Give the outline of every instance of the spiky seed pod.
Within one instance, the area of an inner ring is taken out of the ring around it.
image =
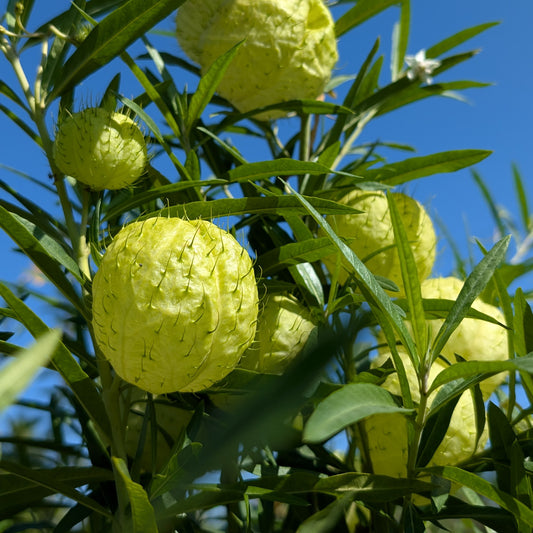
[[[262,373],[281,374],[304,346],[316,324],[308,308],[301,304],[295,297],[279,294],[266,296],[263,308],[259,316],[255,341],[242,357],[240,367]]]
[[[401,290],[393,295],[401,297],[404,293],[398,252],[394,245],[394,234],[387,199],[383,191],[352,190],[338,201],[364,212],[356,215],[329,215],[327,221],[341,238],[345,239],[350,247],[359,258],[363,260],[372,273],[392,280]],[[419,279],[423,280],[430,275],[435,260],[436,248],[436,236],[433,223],[422,205],[412,198],[402,193],[392,193],[407,233],[417,267]],[[340,263],[339,282],[344,284],[353,271],[344,259]],[[324,258],[324,263],[331,274],[337,270],[337,254]]]
[[[442,356],[452,363],[456,361],[455,353],[469,361],[473,360],[482,361],[499,361],[508,359],[507,333],[503,326],[478,319],[466,317],[452,334],[442,351]],[[440,277],[438,278],[429,278],[422,283],[421,290],[423,298],[432,299],[446,299],[455,301],[463,285],[462,281],[454,277]],[[497,308],[477,298],[472,305],[473,309],[488,315],[495,319],[502,324],[506,322],[502,312]],[[480,382],[480,388],[486,400],[505,379],[506,373],[500,373]],[[443,322],[442,318],[427,321],[430,331],[431,340],[434,339]]]
[[[220,56],[242,40],[243,44],[227,70],[218,88],[219,94],[228,100],[241,112],[294,99],[314,99],[322,94],[338,57],[333,20],[328,9],[321,0],[189,0],[178,9],[177,20],[177,39],[183,51],[205,71]],[[256,117],[265,120],[277,118],[286,115],[283,111],[264,112]]]
[[[56,164],[61,172],[74,178],[94,190],[112,190],[124,188],[136,182],[144,172],[147,164],[147,146],[143,135],[137,124],[128,116],[97,107],[89,108],[61,119],[57,130],[53,148],[53,156]]]
[[[372,465],[372,471],[376,474],[382,474],[394,477],[405,477],[407,473],[408,452],[407,419],[401,414],[394,413],[374,415],[364,420],[363,425],[365,432],[369,457]],[[471,393],[467,390],[459,399],[451,418],[449,427],[441,443],[434,452],[429,464],[442,466],[458,464],[484,448],[488,438],[488,434],[485,430],[476,444],[476,430],[475,409]],[[400,351],[400,355],[405,367],[413,399],[417,404],[420,399],[417,376],[413,366],[407,354]],[[382,386],[397,396],[401,393],[397,374],[392,374]],[[445,367],[437,361],[431,367],[428,381],[429,385]],[[383,352],[375,363],[377,367],[391,355]],[[431,394],[427,405],[430,405],[437,391]]]
[[[176,391],[191,392],[203,390],[223,378],[233,369],[254,338],[258,311],[258,293],[251,257],[232,235],[207,221],[155,217],[127,225],[116,235],[106,252],[93,282],[93,327],[97,344],[120,377],[146,391],[158,394]]]

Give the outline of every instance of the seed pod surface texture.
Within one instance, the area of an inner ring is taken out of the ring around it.
[[[135,122],[129,117],[120,113],[110,112],[102,108],[88,108],[77,113],[67,116],[60,121],[53,148],[54,159],[59,170],[95,190],[107,189],[112,190],[124,188],[135,182],[144,172],[147,162],[147,148],[143,134]]]
[[[407,427],[406,418],[400,413],[374,415],[364,420],[364,428],[367,439],[368,451],[374,473],[398,477],[405,477],[407,473],[408,450]],[[430,460],[429,465],[454,465],[469,458],[472,454],[483,449],[488,439],[486,428],[476,444],[476,430],[475,409],[471,393],[467,391],[461,395],[452,415],[448,429],[443,439]],[[418,402],[420,398],[416,373],[406,352],[398,351],[404,364],[414,402]],[[397,395],[401,394],[400,386],[396,373],[390,375],[383,385],[391,393]],[[445,367],[437,361],[432,366],[429,375],[429,385]],[[384,362],[391,354],[383,352],[373,365],[378,366]],[[429,407],[438,391],[434,391],[427,402]]]
[[[258,309],[258,293],[252,262],[246,250],[228,233],[208,221],[158,217],[132,223],[124,227],[113,240],[106,252],[93,282],[93,326],[97,343],[120,377],[142,389],[155,394],[177,391],[192,392],[203,390],[223,378],[234,369],[242,355],[254,339]]]
[[[308,308],[303,305],[294,297],[280,294],[268,295],[259,317],[255,341],[243,356],[240,366],[244,368],[264,373],[281,374],[285,370],[292,360],[303,348],[311,332],[315,327],[315,323]]]
[[[507,333],[503,326],[472,318],[465,318],[452,334],[442,351],[442,355],[450,362],[456,362],[455,353],[468,361],[474,360],[481,361],[499,361],[508,359]],[[454,277],[440,277],[426,279],[421,286],[422,297],[429,299],[447,299],[455,301],[463,285],[462,281]],[[473,309],[488,315],[495,319],[502,324],[506,322],[502,312],[494,306],[476,298],[473,304]],[[504,380],[506,373],[499,373],[481,382],[480,387],[486,400]],[[431,341],[435,338],[443,322],[442,318],[427,321],[431,335]]]
[[[218,88],[219,94],[228,100],[241,112],[294,99],[314,99],[322,94],[338,58],[333,19],[328,9],[321,0],[188,0],[177,11],[177,39],[183,51],[206,71],[216,59],[242,40],[243,44],[233,59]],[[286,115],[283,111],[264,112],[256,117],[265,120],[277,118]]]
[[[399,293],[395,292],[394,296],[402,296],[404,292],[398,253],[394,245],[394,234],[387,199],[382,191],[353,190],[338,201],[359,210],[362,214],[328,216],[327,221],[341,238],[345,239],[352,250],[366,265],[372,273],[392,280],[400,289]],[[433,224],[425,209],[416,200],[402,193],[392,193],[405,227],[415,260],[420,281],[426,279],[430,274],[435,260],[436,248],[436,236]],[[339,283],[344,284],[353,270],[343,258],[339,273]],[[335,272],[337,265],[337,256],[329,256],[323,259],[325,265],[331,273]],[[364,260],[371,255],[370,259]]]

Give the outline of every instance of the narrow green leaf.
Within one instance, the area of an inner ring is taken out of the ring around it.
[[[48,99],[49,103],[63,94],[94,72],[108,63],[122,52],[133,42],[158,22],[172,13],[185,0],[130,0],[118,8],[96,25],[83,42],[67,61],[61,70],[61,74],[58,78],[58,82]]]
[[[11,213],[0,205],[0,226],[59,290],[82,314],[87,314],[81,301],[80,297],[63,271],[58,260],[58,255],[65,257],[67,253],[60,253],[57,246],[52,245],[53,240],[35,228],[31,228],[30,223]],[[77,267],[72,267],[72,258],[68,259],[65,263],[73,268],[72,274],[76,272]],[[81,276],[78,270],[77,277],[81,280]]]
[[[513,496],[516,496],[515,487],[511,482],[510,455],[511,446],[516,440],[516,436],[507,418],[500,408],[490,401],[487,409],[488,419],[489,434],[491,445],[490,453],[493,460],[498,487]],[[522,456],[522,467],[524,458]]]
[[[315,175],[327,174],[331,172],[329,168],[319,163],[282,158],[273,160],[242,164],[229,171],[223,178],[226,178],[230,181],[253,180],[259,180],[279,176],[304,175],[306,174]]]
[[[14,90],[10,87],[2,80],[0,80],[0,92],[10,99],[15,103],[21,107],[28,112],[30,111],[24,102],[20,98]]]
[[[412,410],[398,407],[390,393],[383,388],[376,385],[360,383],[346,385],[332,393],[320,402],[306,423],[303,434],[303,441],[309,443],[317,443],[325,441],[345,428],[371,415],[385,413],[394,413],[411,414]]]
[[[27,491],[30,482],[34,491],[42,487],[50,494],[61,494],[102,515],[111,519],[112,515],[110,511],[94,500],[77,491],[75,487],[85,485],[93,477],[90,473],[94,470],[98,478],[102,478],[102,473],[95,468],[88,469],[74,468],[71,473],[68,469],[35,469],[26,467],[17,463],[0,460],[0,469],[25,481],[21,483],[8,483],[8,480],[14,480],[13,476],[0,475],[0,495],[2,495],[2,507],[7,501],[6,495],[11,495],[11,504],[15,503],[20,497],[20,491]],[[85,477],[79,476],[82,472],[86,473]],[[12,497],[17,492],[17,499]]]
[[[136,103],[129,99],[117,94],[117,99],[135,112],[148,127],[156,139],[170,159],[182,177],[188,180],[192,180],[186,169],[174,154],[171,148],[165,140],[154,120]],[[159,94],[154,100],[163,114],[168,124],[176,135],[179,139],[180,133],[179,128],[171,112],[165,105]],[[146,82],[149,83],[146,77],[138,67],[134,64],[128,63],[131,69],[138,74],[138,80],[142,76],[146,78]],[[124,58],[127,55],[123,54]]]
[[[533,351],[533,312],[522,291],[519,287],[515,293],[514,302],[515,315],[514,320],[514,325],[513,329],[515,333],[515,341],[514,343],[517,354],[522,357],[528,353]]]
[[[213,133],[208,129],[200,126],[196,129],[206,134],[225,150],[237,163],[241,164],[247,164],[248,162],[239,152],[235,147],[231,146]]]
[[[343,101],[343,105],[349,109],[353,108],[360,97],[360,91],[372,61],[379,48],[379,39],[377,39],[365,60],[361,66],[355,79]],[[339,114],[337,117],[333,126],[324,138],[328,147],[340,142],[340,139],[345,127],[347,119],[347,115],[343,114]],[[319,162],[322,163],[322,162],[319,158]]]
[[[4,105],[0,104],[0,110],[18,126],[37,144],[42,147],[42,142],[40,136],[25,122],[15,113],[10,109]]]
[[[0,508],[0,520],[9,519],[20,512],[25,511],[46,497],[55,494],[56,490],[37,483],[29,479],[10,473],[2,473],[0,477],[0,500],[2,504]],[[66,484],[73,488],[85,485],[89,483],[97,483],[113,480],[112,472],[94,466],[90,467],[59,467],[51,469],[37,469],[44,477],[49,475],[54,479]]]
[[[121,76],[118,72],[112,79],[108,85],[100,102],[100,107],[107,110],[109,112],[113,113],[116,109],[117,100],[116,95],[119,91],[120,82]]]
[[[463,319],[475,300],[485,288],[489,282],[495,271],[505,258],[506,252],[511,238],[508,236],[497,242],[494,246],[476,266],[466,280],[453,306],[438,332],[431,347],[434,357],[438,356],[451,335],[456,328]]]
[[[400,18],[394,29],[393,38],[393,45],[391,57],[391,66],[392,80],[396,80],[400,75],[404,62],[404,60],[408,45],[410,24],[410,0],[401,0],[401,7]]]
[[[202,201],[179,205],[163,209],[159,212],[161,216],[172,216],[187,217],[191,219],[198,218],[211,219],[221,217],[227,217],[235,215],[264,214],[292,215],[297,214],[307,214],[307,211],[296,198],[289,196],[273,196],[269,197],[255,197],[213,200],[208,202]],[[329,200],[308,197],[307,200],[323,214],[346,214],[353,213],[352,209]]]
[[[58,346],[53,355],[52,362],[78,399],[89,416],[106,437],[111,433],[107,414],[101,396],[94,383],[82,369],[63,343],[59,342]],[[49,329],[44,322],[2,283],[0,283],[0,295],[14,312],[18,321],[25,326],[34,339],[48,332]]]
[[[455,363],[441,371],[431,384],[428,393],[430,393],[442,385],[460,378],[466,378],[483,374],[487,377],[501,372],[517,371],[533,373],[533,354],[524,357],[510,360],[500,361],[468,361]]]
[[[257,258],[257,263],[261,268],[264,275],[269,275],[285,268],[288,266],[306,262],[314,262],[329,254],[333,253],[336,249],[328,237],[320,237],[305,240],[305,241],[290,243],[270,250]]]
[[[431,58],[439,56],[453,48],[454,48],[486,30],[499,24],[498,22],[489,22],[468,28],[457,33],[449,37],[430,47],[426,51],[426,57]]]
[[[403,284],[407,300],[411,323],[413,330],[413,335],[419,358],[424,358],[428,347],[428,331],[422,297],[419,276],[414,256],[405,227],[392,194],[387,193],[387,198],[394,234],[394,239],[399,259]]]
[[[415,466],[420,467],[426,466],[429,462],[448,431],[451,418],[460,396],[456,396],[445,404],[444,406],[431,416],[428,417],[422,433]]]
[[[458,484],[469,488],[481,495],[491,500],[504,509],[510,512],[521,523],[533,528],[533,511],[528,507],[518,500],[496,487],[488,481],[472,473],[456,467],[448,466],[436,467],[425,468],[424,471],[442,477]]]
[[[504,219],[502,218],[500,209],[497,208],[496,202],[489,190],[485,182],[479,173],[473,169],[471,171],[473,178],[475,182],[478,186],[489,209],[496,224],[500,235],[504,235],[508,233],[507,225]]]
[[[530,214],[528,203],[528,199],[525,191],[524,182],[520,172],[517,166],[513,164],[512,170],[513,172],[513,179],[516,191],[518,205],[519,205],[522,224],[526,232],[530,231],[532,224],[533,219]]]
[[[155,500],[180,486],[182,478],[190,464],[196,462],[203,446],[199,443],[193,442],[176,453],[171,457],[161,473],[155,477],[151,486],[150,497],[151,501]]]
[[[314,492],[321,492],[334,495],[351,493],[354,499],[369,502],[383,502],[392,501],[402,497],[412,492],[429,492],[432,487],[430,483],[410,479],[394,478],[383,475],[373,475],[362,473],[351,473],[346,473],[328,476],[318,480],[314,487]]]
[[[348,493],[330,503],[300,523],[295,533],[329,533],[334,530],[339,521],[344,520],[344,515],[353,501],[352,495]]]
[[[209,103],[225,73],[238,51],[242,44],[242,40],[231,48],[216,60],[212,64],[207,71],[201,78],[197,88],[191,99],[187,112],[186,123],[186,130],[189,135],[196,121],[199,119],[205,108]]]
[[[358,25],[373,17],[382,11],[394,5],[398,5],[398,0],[359,0],[356,5],[349,10],[338,19],[335,24],[335,33],[338,39],[342,35]]]
[[[481,150],[458,150],[454,151],[442,152],[426,156],[407,159],[403,161],[383,166],[377,169],[368,170],[364,172],[363,181],[375,181],[390,186],[400,185],[415,179],[429,176],[435,174],[453,172],[480,162],[491,154],[491,151]]]
[[[127,212],[159,199],[164,203],[176,203],[181,200],[183,191],[191,188],[212,187],[227,184],[227,180],[215,179],[210,180],[196,181],[183,181],[149,189],[149,190],[134,194],[130,197],[115,204],[111,204],[102,221],[112,220],[122,215]]]
[[[133,533],[159,533],[154,510],[150,503],[147,495],[142,486],[131,479],[125,462],[121,459],[112,456],[113,467],[116,474],[117,482],[122,485],[122,489],[127,493],[129,506],[131,508],[132,522],[130,531]]]
[[[36,373],[42,366],[46,364],[57,347],[61,335],[59,331],[55,330],[50,330],[41,337],[30,347],[18,353],[14,354],[14,359],[0,368],[0,391],[2,391],[0,398],[0,412],[13,402],[20,393],[24,391],[27,386]]]
[[[481,502],[475,505],[466,503],[451,496],[447,500],[445,507],[439,510],[438,514],[431,513],[431,519],[429,514],[422,516],[426,519],[437,520],[460,520],[471,519],[481,523],[499,533],[517,533],[517,525],[512,514],[498,507],[485,505]]]

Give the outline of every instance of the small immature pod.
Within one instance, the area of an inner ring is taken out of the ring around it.
[[[65,117],[59,123],[53,148],[53,154],[55,162],[60,171],[72,177],[94,190],[113,190],[127,187],[139,179],[144,172],[147,164],[147,147],[143,134],[135,122],[126,115],[98,108],[89,108]]]

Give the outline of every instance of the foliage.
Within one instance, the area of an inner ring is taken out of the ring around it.
[[[354,77],[334,76],[324,98],[283,102],[241,114],[215,91],[238,48],[227,50],[204,74],[178,54],[174,36],[161,36],[154,32],[184,2],[175,0],[75,0],[64,12],[32,30],[32,16],[40,6],[32,0],[10,1],[0,31],[3,70],[10,66],[19,86],[0,80],[1,113],[35,142],[35,152],[44,151],[53,181],[30,177],[35,195],[30,198],[1,180],[0,226],[48,282],[42,290],[6,280],[0,284],[1,316],[0,350],[9,363],[0,370],[1,409],[10,401],[51,421],[50,433],[40,437],[22,422],[4,437],[0,467],[0,530],[155,532],[185,531],[330,532],[460,530],[532,531],[533,516],[531,403],[533,399],[533,323],[528,288],[516,288],[532,268],[530,208],[520,172],[512,170],[520,207],[519,220],[502,215],[479,173],[473,174],[492,213],[501,239],[474,265],[456,250],[456,272],[465,282],[455,301],[424,298],[407,230],[393,195],[387,196],[405,296],[397,299],[395,284],[367,269],[368,257],[357,257],[345,235],[337,235],[333,215],[357,216],[358,211],[337,200],[353,187],[386,191],[424,177],[468,168],[490,155],[482,149],[461,149],[389,162],[381,151],[406,147],[357,144],[362,131],[371,120],[424,99],[484,86],[477,81],[439,81],[437,76],[470,59],[477,52],[453,50],[492,26],[490,22],[466,29],[427,48],[426,57],[435,61],[433,84],[403,67],[409,36],[409,2],[365,0],[332,2],[338,39],[388,8],[398,9],[390,80],[385,82],[378,42],[369,44],[369,53]],[[199,393],[145,394],[118,378],[95,343],[91,321],[91,285],[109,242],[126,223],[151,216],[211,219],[232,232],[252,254],[260,294],[290,293],[306,306],[318,324],[301,352],[281,375],[264,374],[238,367],[220,382]],[[60,172],[53,158],[54,123],[80,109],[87,98],[82,83],[102,79],[100,106],[110,111],[124,110],[145,128],[152,158],[141,181],[126,189],[93,191]],[[363,421],[380,415],[395,415],[405,422],[408,446],[405,477],[374,473]],[[431,455],[445,436],[455,406],[462,393],[473,396],[476,443],[488,426],[489,445],[459,464],[431,464]],[[440,360],[440,354],[464,319],[504,329],[507,343],[507,360]],[[16,399],[40,366],[57,382],[47,401],[29,403]],[[481,394],[480,382],[505,371],[506,381],[489,400]],[[334,256],[348,265],[353,275],[343,284],[334,268],[324,269],[324,258]],[[473,307],[478,298],[502,310],[503,323]],[[14,324],[37,340],[24,350],[10,328]],[[279,109],[290,117],[270,122],[256,118],[266,110]],[[40,194],[52,192],[60,207],[60,216],[40,201]],[[245,144],[259,145],[264,160],[247,160]],[[40,49],[40,63],[25,69],[20,59]],[[372,363],[378,344],[391,354],[379,367]],[[427,383],[433,361],[447,366],[432,383]],[[428,336],[427,321],[439,318],[442,324],[434,337]],[[399,395],[382,386],[391,375],[399,382]],[[517,253],[511,258],[508,251],[510,234],[515,238]],[[126,74],[138,81],[138,91],[122,81]],[[43,317],[31,308],[38,303],[47,307]],[[165,49],[154,47],[151,38],[161,40]],[[133,45],[144,52],[132,58]],[[192,91],[181,78],[195,82]]]

